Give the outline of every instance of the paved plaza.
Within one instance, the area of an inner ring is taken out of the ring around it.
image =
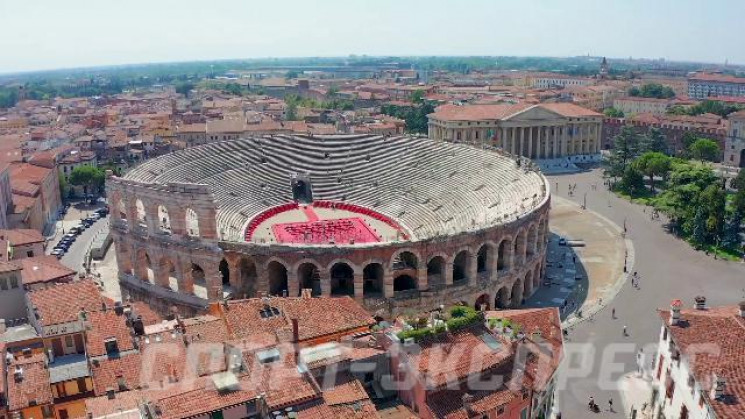
[[[626,238],[633,243],[634,259],[629,271],[638,271],[641,279],[639,289],[632,287],[629,281],[623,281],[615,298],[610,301],[604,301],[605,309],[586,321],[579,323],[569,331],[567,338],[564,382],[560,382],[559,405],[564,418],[582,418],[597,416],[587,410],[587,403],[591,395],[605,409],[609,398],[615,401],[615,412],[604,410],[596,415],[611,418],[628,418],[631,405],[649,398],[649,388],[641,385],[630,385],[627,374],[637,370],[636,353],[643,348],[643,362],[648,366],[658,341],[661,323],[655,309],[668,307],[672,299],[679,298],[688,306],[692,306],[694,296],[706,295],[708,305],[734,304],[743,299],[745,267],[742,263],[719,260],[693,249],[685,242],[668,233],[663,226],[664,220],[651,220],[649,209],[615,197],[604,188],[600,169],[570,175],[550,176],[555,202],[562,202],[557,198],[565,198],[582,205],[586,197],[587,209],[598,213],[618,226],[627,226]],[[569,184],[577,185],[572,197],[567,194]],[[623,326],[628,328],[628,337],[622,334]],[[616,318],[611,317],[611,311],[615,308]],[[622,396],[620,388],[629,389]]]

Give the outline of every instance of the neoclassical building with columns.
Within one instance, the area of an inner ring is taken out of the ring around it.
[[[272,295],[352,295],[372,313],[383,318],[407,312],[429,310],[459,301],[476,307],[519,307],[543,282],[548,235],[549,185],[542,174],[498,153],[469,146],[407,136],[359,135],[267,135],[213,143],[182,150],[145,162],[122,177],[108,176],[107,186],[120,283],[124,296],[146,301],[164,313],[175,307],[188,316],[205,311],[209,303],[226,299]]]
[[[500,148],[505,152],[533,159],[551,159],[583,155],[594,155],[600,153],[603,115],[570,103],[559,103],[521,104],[471,105],[444,105],[437,108],[434,113],[428,115],[428,130],[430,139]]]

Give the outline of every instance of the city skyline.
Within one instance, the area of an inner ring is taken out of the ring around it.
[[[589,55],[619,58],[638,57],[708,63],[745,63],[745,53],[738,48],[738,41],[745,38],[745,30],[736,21],[745,11],[745,4],[731,0],[719,0],[701,11],[692,0],[648,4],[639,0],[598,5],[588,0],[553,1],[543,0],[528,3],[471,1],[464,7],[454,8],[444,1],[398,3],[387,0],[374,3],[364,2],[351,5],[334,0],[311,4],[291,1],[247,5],[235,0],[217,1],[208,10],[195,1],[150,3],[136,0],[123,9],[85,0],[62,4],[42,2],[25,3],[0,1],[0,45],[5,53],[0,58],[0,73],[9,73],[70,68],[152,63],[238,59],[270,57],[346,56],[351,54],[377,56],[533,56],[564,57]]]

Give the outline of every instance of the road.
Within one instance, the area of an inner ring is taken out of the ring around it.
[[[656,308],[668,308],[672,299],[680,298],[690,308],[696,295],[707,297],[707,305],[732,305],[743,299],[745,267],[742,263],[717,260],[693,249],[685,242],[667,233],[660,221],[650,221],[649,211],[640,206],[611,195],[604,189],[600,169],[589,172],[569,175],[549,176],[552,188],[560,187],[551,192],[581,204],[586,193],[587,209],[599,213],[621,226],[625,224],[628,230],[627,237],[633,241],[636,255],[635,264],[629,271],[637,271],[641,277],[639,290],[633,288],[628,281],[605,311],[578,325],[569,332],[566,348],[565,369],[562,375],[558,395],[560,409],[564,417],[571,418],[595,417],[587,409],[588,398],[592,396],[604,410],[599,416],[611,418],[628,418],[628,406],[622,406],[622,396],[618,390],[621,376],[636,369],[636,352],[643,347],[649,361],[659,337],[661,324]],[[607,411],[607,400],[613,398],[616,412]],[[573,198],[568,195],[568,184],[577,184]],[[616,308],[617,319],[611,319],[611,308]],[[622,336],[623,326],[628,326],[629,336]],[[597,184],[597,190],[592,190],[591,184]]]
[[[60,260],[61,263],[70,268],[79,272],[83,269],[83,262],[93,240],[99,234],[104,234],[108,229],[108,218],[98,220],[90,227],[85,230],[77,238]],[[84,209],[77,209],[72,206],[64,218],[64,220],[58,221],[57,232],[47,247],[47,254],[51,251],[63,234],[63,231],[68,232],[71,227],[79,224],[81,217],[83,218],[87,215],[92,214],[95,207],[87,207]]]

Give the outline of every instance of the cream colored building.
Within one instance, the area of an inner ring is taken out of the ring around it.
[[[724,162],[727,165],[738,167],[743,167],[745,164],[745,110],[728,115],[729,125],[727,136],[725,139]]]
[[[528,104],[506,105],[469,105],[465,106],[445,105],[439,107],[429,116],[429,137],[436,140],[495,146],[502,148],[505,152],[534,159],[544,159],[580,155],[592,155],[600,152],[601,129],[603,114],[568,103],[545,103],[536,105]]]
[[[618,98],[613,101],[613,107],[623,112],[627,116],[638,114],[647,113],[658,115],[664,115],[673,102],[668,99],[662,99],[638,97],[627,97],[623,98]]]

